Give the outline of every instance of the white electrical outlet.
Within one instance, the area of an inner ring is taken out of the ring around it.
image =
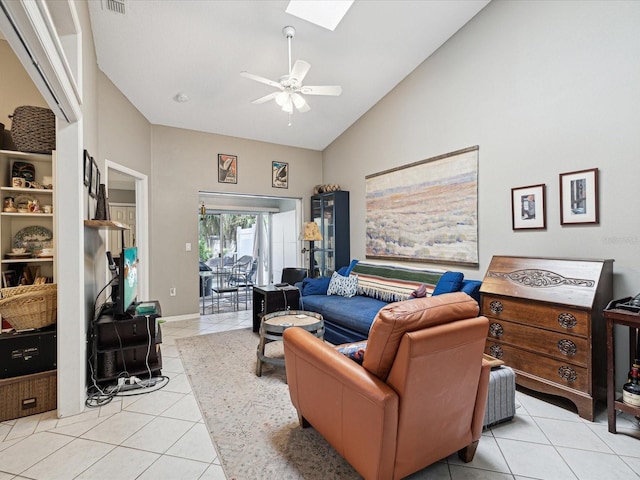
[[[176,289],[175,287],[171,287],[170,290],[170,296],[176,296]]]
[[[192,250],[192,246],[191,243],[186,243],[185,246],[185,250],[186,252],[190,252]]]

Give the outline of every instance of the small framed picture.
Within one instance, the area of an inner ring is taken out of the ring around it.
[[[226,183],[237,184],[237,156],[233,155],[222,154],[218,154],[218,183]]]
[[[599,224],[598,195],[598,168],[584,170],[571,172],[560,174],[560,201],[561,225],[578,224]]]
[[[18,280],[17,272],[13,270],[7,270],[3,272],[2,273],[2,284],[4,288],[13,287],[18,285]]]
[[[85,148],[84,153],[84,167],[83,171],[84,175],[84,184],[85,186],[89,186],[91,181],[91,177],[92,163],[91,158],[87,150]]]
[[[97,166],[95,159],[91,156],[91,173],[89,191],[89,195],[94,198],[97,196],[97,192],[100,179],[100,173]]]
[[[272,164],[272,187],[277,188],[288,188],[288,163],[273,161]]]
[[[546,186],[543,184],[536,185],[514,188],[511,189],[512,214],[512,230],[529,229],[546,229]]]

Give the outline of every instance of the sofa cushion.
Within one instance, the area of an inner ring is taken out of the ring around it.
[[[302,282],[301,295],[326,295],[331,278],[327,277],[312,278],[306,277],[308,278],[304,278]]]
[[[444,293],[448,293],[460,291],[463,282],[464,276],[461,272],[447,271],[442,275],[433,291],[432,295],[439,295]]]
[[[338,295],[349,298],[357,294],[358,276],[352,276],[344,277],[336,272],[333,272],[327,291],[327,295]]]
[[[330,296],[324,295],[311,295],[300,297],[300,308],[303,310],[309,310],[322,314],[325,322],[332,322],[356,332],[362,333],[365,339],[368,335],[370,327],[373,321],[380,309],[388,304],[382,301],[358,295],[348,298],[334,295]]]
[[[426,286],[422,283],[417,289],[412,292],[410,296],[413,298],[422,298],[427,296],[427,291]]]
[[[476,280],[464,280],[462,286],[459,290],[468,294],[478,302],[480,302],[480,289],[483,282]]]
[[[367,344],[367,342],[366,341],[362,342],[352,343],[336,346],[336,350],[349,358],[359,364],[362,364]]]
[[[371,327],[363,367],[385,382],[393,363],[399,345],[404,333],[418,330],[431,326],[452,322],[452,321],[478,317],[479,307],[477,302],[465,293],[457,292],[389,304],[379,311]]]
[[[338,273],[343,276],[349,276],[350,273],[354,266],[358,263],[358,259],[353,259],[348,266],[344,266],[339,269]]]
[[[395,302],[409,299],[412,292],[424,284],[429,296],[445,271],[439,270],[420,270],[408,268],[384,265],[370,264],[358,262],[352,270],[351,275],[358,275],[358,295],[363,295],[389,302]]]

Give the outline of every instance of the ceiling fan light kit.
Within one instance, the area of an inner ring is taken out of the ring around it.
[[[291,41],[295,34],[295,28],[291,26],[285,26],[282,31],[288,42],[288,74],[281,76],[278,82],[245,71],[241,72],[241,76],[270,86],[281,90],[266,95],[252,101],[255,105],[265,103],[271,100],[275,100],[276,104],[285,112],[289,114],[289,127],[291,124],[291,115],[295,107],[301,113],[307,112],[311,109],[303,95],[316,95],[339,96],[342,92],[341,86],[303,86],[302,82],[312,66],[308,63],[301,60],[297,60],[292,67],[291,62]]]

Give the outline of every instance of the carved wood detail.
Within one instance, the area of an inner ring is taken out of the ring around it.
[[[490,277],[504,278],[514,283],[524,286],[535,288],[541,288],[554,287],[564,285],[592,288],[596,283],[592,280],[587,279],[571,278],[565,277],[559,274],[547,270],[531,269],[523,269],[514,271],[509,273],[490,271],[486,274]]]

